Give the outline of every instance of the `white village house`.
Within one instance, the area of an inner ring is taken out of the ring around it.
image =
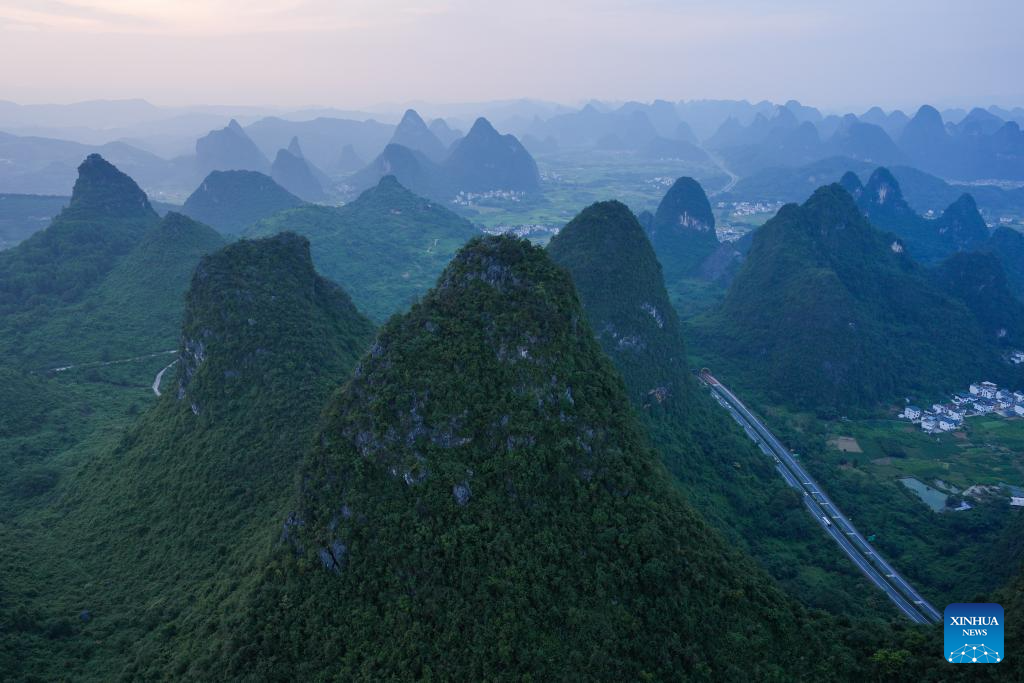
[[[924,411],[916,405],[906,405],[899,417],[919,424],[925,432],[952,431],[961,427],[966,417],[973,415],[986,415],[993,414],[1005,417],[1024,417],[1024,390],[1012,391],[1000,388],[994,382],[985,381],[973,383],[969,386],[969,392],[958,392],[952,396],[949,403],[934,403],[929,411]]]

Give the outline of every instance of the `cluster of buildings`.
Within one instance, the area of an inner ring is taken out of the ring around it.
[[[729,209],[732,215],[738,217],[769,213],[774,215],[784,204],[779,201],[772,202],[768,201],[743,201],[739,202],[717,202],[717,209]]]
[[[729,224],[719,223],[716,227],[716,236],[720,242],[733,242],[740,239],[750,231],[750,226],[744,225],[741,229]]]
[[[451,201],[452,204],[463,206],[471,206],[486,201],[498,201],[503,202],[507,201],[516,202],[520,202],[526,196],[526,192],[510,190],[493,190],[484,192],[470,192],[460,191]]]
[[[546,239],[552,237],[560,231],[561,227],[541,224],[521,224],[517,225],[502,224],[498,225],[483,227],[483,232],[494,235],[505,234],[510,234],[521,238],[534,239]]]
[[[946,432],[958,429],[967,416],[994,414],[1006,417],[1017,417],[1024,416],[1024,391],[1012,391],[1000,388],[993,382],[985,382],[970,384],[968,392],[955,393],[950,402],[943,404],[937,403],[932,405],[930,410],[925,410],[913,405],[907,405],[900,416],[920,425],[924,432]]]
[[[673,176],[659,176],[652,178],[645,181],[646,184],[651,186],[655,189],[668,189],[674,184],[677,178]]]

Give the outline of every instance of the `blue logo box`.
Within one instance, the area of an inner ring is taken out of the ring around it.
[[[953,663],[999,663],[1005,658],[1004,643],[1004,611],[1000,605],[993,603],[954,603],[947,606],[944,613],[944,660]]]

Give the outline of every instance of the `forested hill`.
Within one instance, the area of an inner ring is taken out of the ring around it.
[[[117,260],[137,245],[145,231],[159,220],[144,192],[127,176],[97,154],[92,154],[81,163],[70,203],[47,228],[38,232],[13,249],[0,252],[0,314],[76,301],[113,268]]]
[[[891,614],[892,605],[864,599],[862,579],[846,572],[835,548],[822,544],[814,523],[808,518],[797,495],[784,484],[768,459],[705,390],[700,389],[687,367],[684,341],[674,309],[670,305],[658,262],[639,222],[625,205],[613,201],[597,203],[581,211],[547,246],[551,258],[570,272],[589,323],[600,345],[623,376],[630,397],[665,465],[678,481],[689,502],[733,544],[750,552],[787,590],[807,604],[848,614],[874,617]]]
[[[668,298],[663,281],[661,267],[642,228],[628,207],[618,201],[594,203],[570,221],[551,241],[547,249],[552,259],[570,272],[589,321],[602,348],[624,376],[631,401],[640,406],[658,406],[668,401],[685,404],[689,397],[691,380],[687,374],[685,349],[679,327],[678,317]]]
[[[538,680],[661,680],[691,677],[814,679],[857,668],[857,662],[825,621],[815,620],[780,592],[750,560],[733,551],[688,507],[672,484],[632,412],[620,377],[598,347],[567,274],[528,242],[506,237],[478,238],[462,249],[430,292],[406,314],[392,318],[326,413],[326,426],[301,478],[301,507],[286,525],[290,548],[279,553],[239,620],[230,624],[228,651],[210,652],[201,676],[221,679],[256,670],[271,678],[391,678],[488,679],[505,677],[509,671]],[[743,647],[720,649],[723,639]]]
[[[38,569],[30,575],[37,584],[5,585],[30,621],[69,624],[56,639],[37,628],[14,629],[19,661],[5,661],[0,647],[0,662],[15,679],[144,680],[185,677],[193,661],[179,647],[186,635],[208,645],[203,625],[230,618],[238,593],[257,579],[268,552],[276,542],[293,493],[292,484],[328,396],[347,379],[358,357],[370,346],[374,330],[338,286],[315,274],[305,239],[288,233],[267,239],[237,242],[201,260],[187,294],[176,364],[164,382],[164,393],[111,448],[95,453],[61,484],[55,506],[33,550],[51,558],[50,571]],[[77,618],[84,608],[89,619]]]
[[[692,178],[683,177],[676,180],[660,202],[649,228],[649,237],[656,253],[664,268],[666,281],[671,282],[695,275],[700,266],[719,246],[715,228],[715,219],[706,195],[698,182]]]
[[[694,324],[701,352],[726,363],[745,384],[757,388],[773,401],[827,413],[868,406],[919,392],[952,392],[983,375],[1004,378],[1011,370],[1000,360],[1000,348],[982,329],[964,302],[933,285],[927,273],[906,254],[900,239],[878,231],[863,217],[849,194],[839,184],[820,188],[803,206],[786,205],[756,233],[749,255],[728,292],[723,305]]]
[[[411,192],[389,174],[352,202],[340,208],[310,205],[279,213],[259,223],[248,231],[246,235],[263,236],[283,231],[294,231],[307,237],[310,241],[314,261],[319,272],[339,283],[349,292],[358,307],[376,321],[382,322],[389,316],[408,307],[415,298],[424,294],[459,247],[480,232],[471,223],[439,204]]]
[[[215,228],[222,233],[229,235],[239,234],[260,220],[269,217],[278,212],[303,205],[303,201],[283,188],[267,175],[254,171],[212,171],[188,198],[182,209],[184,213]]]

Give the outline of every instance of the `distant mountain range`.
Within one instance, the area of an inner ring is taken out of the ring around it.
[[[392,137],[388,144],[400,145],[421,153],[434,162],[441,162],[446,157],[448,152],[447,147],[428,127],[415,110],[410,109],[405,112]],[[442,129],[442,134],[446,133]]]
[[[536,161],[514,135],[500,134],[483,118],[478,119],[466,136],[457,140],[439,164],[422,149],[438,149],[430,140],[439,143],[413,112],[409,112],[403,120],[403,133],[400,138],[419,146],[417,149],[392,141],[375,160],[347,180],[355,189],[361,190],[373,185],[386,175],[394,175],[402,184],[416,192],[446,202],[459,192],[509,191],[536,194],[541,186]]]
[[[69,203],[69,197],[50,195],[24,194],[0,194],[0,251],[12,247],[48,225],[53,216],[57,215]]]
[[[925,104],[911,117],[899,111],[886,112],[875,106],[862,114],[828,115],[793,100],[779,106],[769,102],[656,100],[615,105],[592,101],[575,111],[545,103],[522,102],[515,105],[480,105],[480,111],[495,112],[499,126],[535,154],[585,150],[631,154],[639,160],[674,161],[714,169],[718,160],[739,176],[750,177],[765,169],[801,166],[839,156],[873,165],[910,166],[950,180],[1024,180],[1024,109],[982,108],[941,112]],[[67,195],[78,159],[91,152],[99,152],[132,174],[148,191],[178,195],[192,188],[212,170],[254,170],[270,174],[272,160],[296,138],[302,145],[307,163],[324,174],[317,181],[330,196],[334,184],[381,155],[388,144],[401,145],[440,165],[461,145],[460,123],[469,124],[464,108],[447,108],[458,116],[427,121],[411,108],[396,125],[373,119],[371,113],[305,109],[282,117],[257,109],[238,109],[239,117],[210,130],[187,149],[182,137],[206,123],[224,123],[226,107],[182,111],[179,118],[166,118],[167,110],[137,101],[36,109],[0,102],[0,131],[9,120],[8,133],[0,133],[0,192]],[[100,112],[109,112],[117,123],[137,117],[141,127],[124,129],[126,135],[111,139],[95,128],[85,132],[73,126],[29,125],[32,112],[58,123],[80,115],[85,125],[95,125]],[[311,185],[299,195],[319,196]],[[476,176],[464,175],[458,179],[463,186]],[[372,182],[355,186],[365,190]]]
[[[758,171],[740,179],[733,189],[716,197],[721,201],[763,201],[802,202],[812,194],[817,187],[839,181],[847,171],[854,171],[865,183],[877,165],[847,157],[836,156],[820,160],[803,166],[791,167],[776,166]],[[976,200],[981,211],[995,219],[1002,215],[1024,215],[1024,188],[1006,189],[992,185],[953,185],[938,177],[908,166],[889,166],[891,173],[899,182],[907,202],[919,213],[938,213],[965,192],[969,192]]]
[[[249,137],[236,120],[232,119],[228,126],[219,130],[212,131],[196,141],[196,167],[200,174],[205,175],[214,170],[249,170],[265,173],[269,172],[270,162]]]
[[[330,180],[326,175],[305,158],[297,137],[293,137],[287,149],[282,149],[278,151],[270,170],[270,174],[273,180],[290,192],[306,201],[315,202],[327,199],[326,188],[330,188]]]
[[[938,111],[926,104],[908,121],[894,125],[878,111],[871,110],[867,119],[849,115],[830,123],[826,118],[820,121],[800,120],[789,105],[776,108],[771,115],[758,113],[752,122],[745,125],[730,117],[705,143],[724,157],[730,168],[744,176],[772,166],[798,166],[832,156],[844,156],[878,165],[908,164],[941,177],[962,180],[995,179],[1024,180],[1024,136],[1017,121],[1001,119],[991,112],[978,108],[973,110],[956,125],[947,125]]]

